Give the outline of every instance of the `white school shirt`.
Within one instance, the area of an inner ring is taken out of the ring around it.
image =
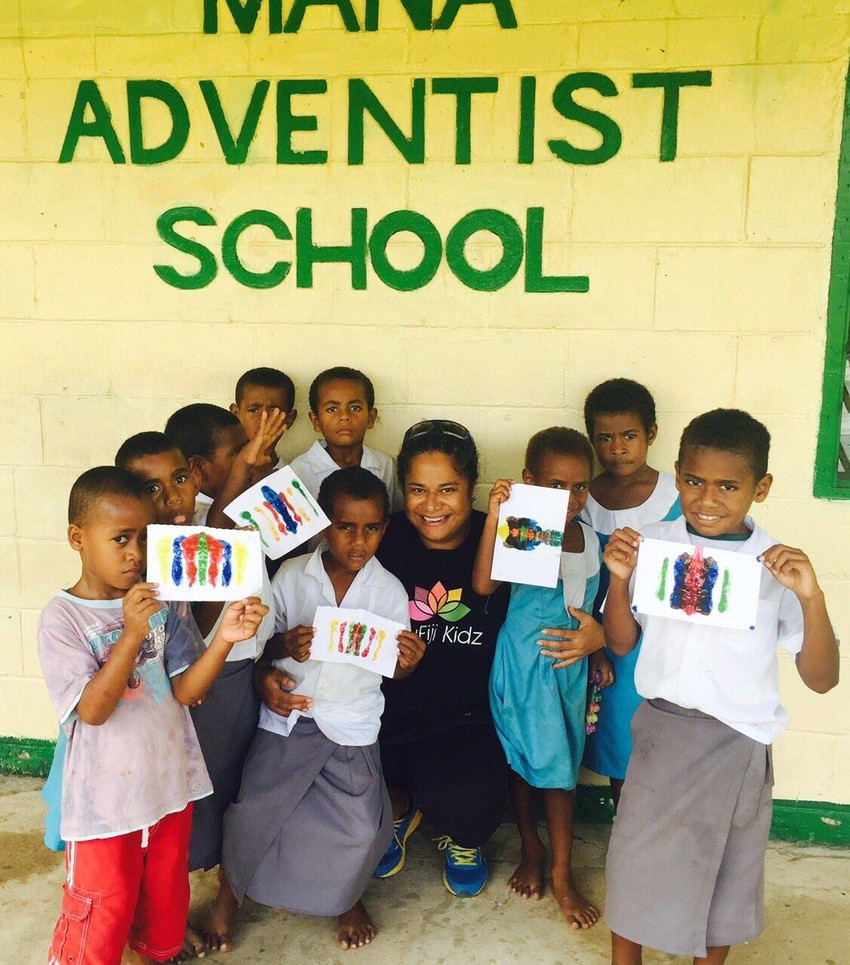
[[[679,496],[674,477],[668,473],[659,472],[654,490],[641,505],[622,509],[609,509],[601,505],[592,495],[588,494],[586,503],[580,514],[582,520],[589,523],[597,533],[607,536],[611,535],[617,528],[628,527],[639,529],[643,526],[668,518],[671,510],[677,502]]]
[[[259,596],[264,604],[269,607],[269,612],[262,620],[255,636],[247,640],[239,642],[232,647],[225,662],[233,662],[249,659],[256,660],[261,654],[268,639],[274,632],[274,623],[275,617],[272,590],[264,565],[262,569],[262,586],[246,591],[246,596],[254,595]],[[193,525],[200,526],[206,525],[208,513],[213,501],[202,493],[198,495],[193,516]],[[225,602],[214,625],[209,634],[204,639],[204,643],[209,647],[221,623],[229,602]]]
[[[340,468],[328,454],[324,440],[317,440],[308,450],[291,461],[290,468],[302,481],[313,496],[317,497],[322,482],[333,472]],[[360,466],[384,481],[389,495],[391,513],[401,508],[401,498],[396,479],[395,469],[391,458],[384,453],[370,448],[364,445]]]
[[[263,704],[258,727],[287,737],[299,716],[312,717],[321,731],[335,743],[348,746],[369,746],[377,740],[384,700],[381,688],[382,675],[348,664],[323,662],[310,659],[301,663],[289,657],[273,661],[273,665],[297,681],[294,693],[313,698],[313,710],[305,712],[294,711],[287,717],[276,714]],[[313,553],[286,561],[276,574],[272,584],[276,615],[275,632],[283,632],[298,625],[312,626],[317,606],[337,606],[334,589],[322,563],[322,553],[327,550],[327,543],[323,540]],[[339,606],[363,609],[409,628],[408,597],[403,585],[373,557],[357,575]]]
[[[788,715],[779,701],[777,643],[794,655],[801,651],[804,630],[802,609],[798,598],[762,568],[755,630],[738,630],[639,614],[634,616],[644,632],[635,671],[635,686],[644,698],[662,698],[686,708],[698,709],[762,744],[771,744],[787,725]],[[642,529],[642,536],[758,556],[777,543],[748,517],[744,524],[753,531],[746,541],[711,540],[689,533],[683,516],[675,521],[650,524]]]

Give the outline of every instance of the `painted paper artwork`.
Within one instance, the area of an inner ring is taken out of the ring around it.
[[[569,491],[513,483],[509,499],[501,505],[491,575],[494,580],[553,587],[557,584],[563,538],[563,531],[569,503]]]
[[[348,663],[387,677],[392,677],[395,671],[398,653],[397,639],[398,633],[406,628],[401,624],[382,618],[362,609],[340,608],[321,606],[316,609],[313,625],[316,630],[310,653],[311,659],[330,662]]]
[[[738,629],[753,629],[755,625],[762,566],[755,557],[745,554],[660,540],[646,539],[640,543],[633,593],[633,608],[636,612],[692,622]]]
[[[148,530],[147,555],[147,581],[159,584],[161,600],[234,600],[259,593],[262,587],[263,561],[259,537],[256,532],[189,526],[149,525]]]
[[[265,478],[242,494],[225,508],[224,512],[240,526],[250,525],[259,533],[263,550],[270,559],[277,559],[288,553],[325,529],[330,522],[304,484],[288,467],[283,467]]]

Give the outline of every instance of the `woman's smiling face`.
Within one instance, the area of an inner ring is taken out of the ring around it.
[[[458,472],[451,458],[442,452],[435,451],[423,453],[413,458],[404,485],[405,510],[407,517],[416,530],[427,549],[456,549],[467,536],[472,509],[472,490],[468,480]]]

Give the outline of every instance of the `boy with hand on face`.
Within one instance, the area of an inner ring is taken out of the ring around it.
[[[68,739],[63,786],[61,833],[66,843],[66,880],[61,916],[54,931],[49,959],[59,965],[118,965],[127,946],[140,960],[163,962],[180,952],[188,913],[189,890],[186,863],[193,803],[212,791],[187,708],[204,697],[233,646],[254,635],[268,609],[254,596],[230,605],[205,650],[185,604],[162,604],[154,584],[139,582],[145,565],[147,526],[154,521],[153,507],[140,479],[117,467],[97,467],[81,475],[70,494],[68,541],[81,558],[81,577],[69,590],[60,592],[43,611],[39,624],[39,657],[47,686]]]
[[[724,963],[731,945],[751,940],[762,931],[764,857],[771,823],[772,743],[788,722],[778,694],[777,642],[794,655],[798,673],[809,688],[822,694],[838,684],[839,650],[813,566],[803,551],[776,543],[748,517],[752,503],[765,501],[773,480],[767,469],[770,438],[766,428],[744,411],[718,409],[695,418],[683,431],[675,470],[683,518],[646,525],[640,533],[630,528],[615,529],[603,553],[611,582],[603,614],[606,640],[615,653],[626,654],[644,632],[634,682],[644,699],[633,717],[634,746],[609,847],[606,918],[612,931],[612,965],[639,965],[645,945],[711,965]],[[755,626],[740,630],[632,613],[629,589],[643,536],[752,555],[763,564]]]
[[[238,380],[235,391],[235,402],[230,405],[230,412],[237,417],[245,430],[248,439],[252,440],[260,429],[264,412],[267,419],[278,413],[283,413],[285,417],[283,432],[291,428],[297,417],[297,411],[294,407],[295,399],[295,387],[291,378],[280,370],[268,367],[259,367],[247,371]],[[276,450],[273,444],[265,453],[269,463],[254,470],[253,479],[254,484],[280,467],[280,461]]]

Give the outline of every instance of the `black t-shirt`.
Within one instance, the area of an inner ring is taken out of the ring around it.
[[[450,729],[465,721],[490,720],[488,682],[498,632],[506,616],[510,588],[505,584],[489,597],[478,596],[471,588],[471,574],[486,515],[473,510],[468,535],[460,547],[452,550],[428,550],[403,512],[394,514],[377,553],[380,562],[401,581],[408,593],[412,629],[423,637],[428,649],[414,673],[402,680],[384,680],[386,706],[382,719],[381,740],[392,743],[408,742]]]

